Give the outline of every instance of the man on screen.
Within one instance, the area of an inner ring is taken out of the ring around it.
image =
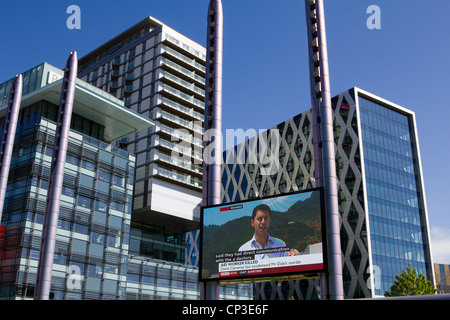
[[[252,216],[251,224],[254,229],[254,237],[244,244],[239,248],[239,251],[243,251],[256,250],[286,247],[285,242],[280,239],[270,236],[268,232],[271,220],[271,211],[270,207],[262,203],[253,209]],[[260,259],[269,258],[297,255],[298,251],[295,249],[288,251],[284,251],[271,253],[267,253],[259,256]]]

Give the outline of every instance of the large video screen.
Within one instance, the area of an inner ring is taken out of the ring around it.
[[[296,275],[300,277],[306,273],[316,274],[325,270],[326,245],[324,223],[323,189],[319,188],[289,194],[212,206],[203,207],[201,217],[200,264],[199,281],[223,281],[239,279],[252,281],[258,278],[272,278]]]

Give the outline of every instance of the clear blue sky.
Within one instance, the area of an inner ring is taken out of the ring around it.
[[[450,110],[448,101],[450,65],[450,0],[325,0],[326,19],[329,53],[332,96],[356,86],[416,112],[429,215],[433,238],[433,249],[438,262],[450,263],[450,254],[442,251],[444,247],[450,247],[450,210],[446,202],[450,196]],[[309,108],[309,88],[304,7],[303,0],[223,0],[225,29],[224,34],[224,129],[268,129]],[[85,0],[81,1],[45,0],[1,0],[0,15],[0,29],[3,33],[0,54],[0,83],[45,61],[58,67],[63,67],[70,51],[76,50],[80,57],[150,15],[205,46],[207,8],[209,0]],[[67,30],[66,21],[70,15],[65,11],[73,3],[81,8],[81,30]],[[369,30],[365,24],[370,15],[365,10],[373,4],[381,8],[381,30]]]

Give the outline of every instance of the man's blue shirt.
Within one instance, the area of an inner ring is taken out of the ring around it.
[[[261,247],[256,241],[255,236],[253,236],[251,240],[250,240],[244,244],[239,248],[239,251],[246,251],[266,249],[277,248],[282,247],[286,247],[286,244],[280,239],[272,237],[268,234],[268,240],[264,248]],[[257,259],[271,258],[287,256],[288,255],[286,251],[282,251],[280,252],[261,254],[254,257]]]

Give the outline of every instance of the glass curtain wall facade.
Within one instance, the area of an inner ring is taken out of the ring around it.
[[[368,214],[370,223],[370,235],[372,254],[372,262],[375,268],[380,271],[379,285],[375,287],[375,295],[382,295],[389,290],[395,280],[395,275],[400,274],[406,269],[409,263],[421,274],[427,275],[428,279],[432,279],[432,271],[426,260],[427,250],[426,234],[423,230],[425,216],[422,192],[418,186],[418,179],[419,169],[415,147],[416,143],[412,119],[406,115],[363,97],[359,96],[359,106],[364,159]]]
[[[450,265],[446,264],[434,264],[434,266],[436,282],[437,293],[440,294],[450,294]]]
[[[98,139],[102,134],[103,126],[74,113],[68,147],[57,232],[50,298],[59,300],[84,299],[118,299],[124,295],[126,282],[129,232],[131,216],[132,191],[134,178],[134,165],[135,157]],[[45,101],[41,101],[22,110],[20,116],[13,154],[2,223],[2,234],[0,284],[0,299],[33,299],[41,240],[56,124],[54,122],[56,115],[57,106]],[[74,131],[75,126],[81,131]]]
[[[357,88],[353,88],[332,98],[335,143],[336,147],[336,169],[338,181],[338,198],[340,218],[340,228],[345,298],[366,298],[382,295],[393,283],[397,274],[407,267],[409,261],[421,273],[434,283],[433,265],[431,257],[425,197],[414,113]],[[315,186],[314,150],[312,142],[312,113],[308,110],[272,128],[278,131],[281,139],[278,156],[280,167],[273,175],[261,175],[263,164],[244,161],[227,162],[222,168],[222,203],[278,194],[311,188]],[[254,284],[254,299],[320,299],[320,279],[259,283]],[[235,152],[242,148],[246,155],[251,154],[248,141],[235,147]]]

